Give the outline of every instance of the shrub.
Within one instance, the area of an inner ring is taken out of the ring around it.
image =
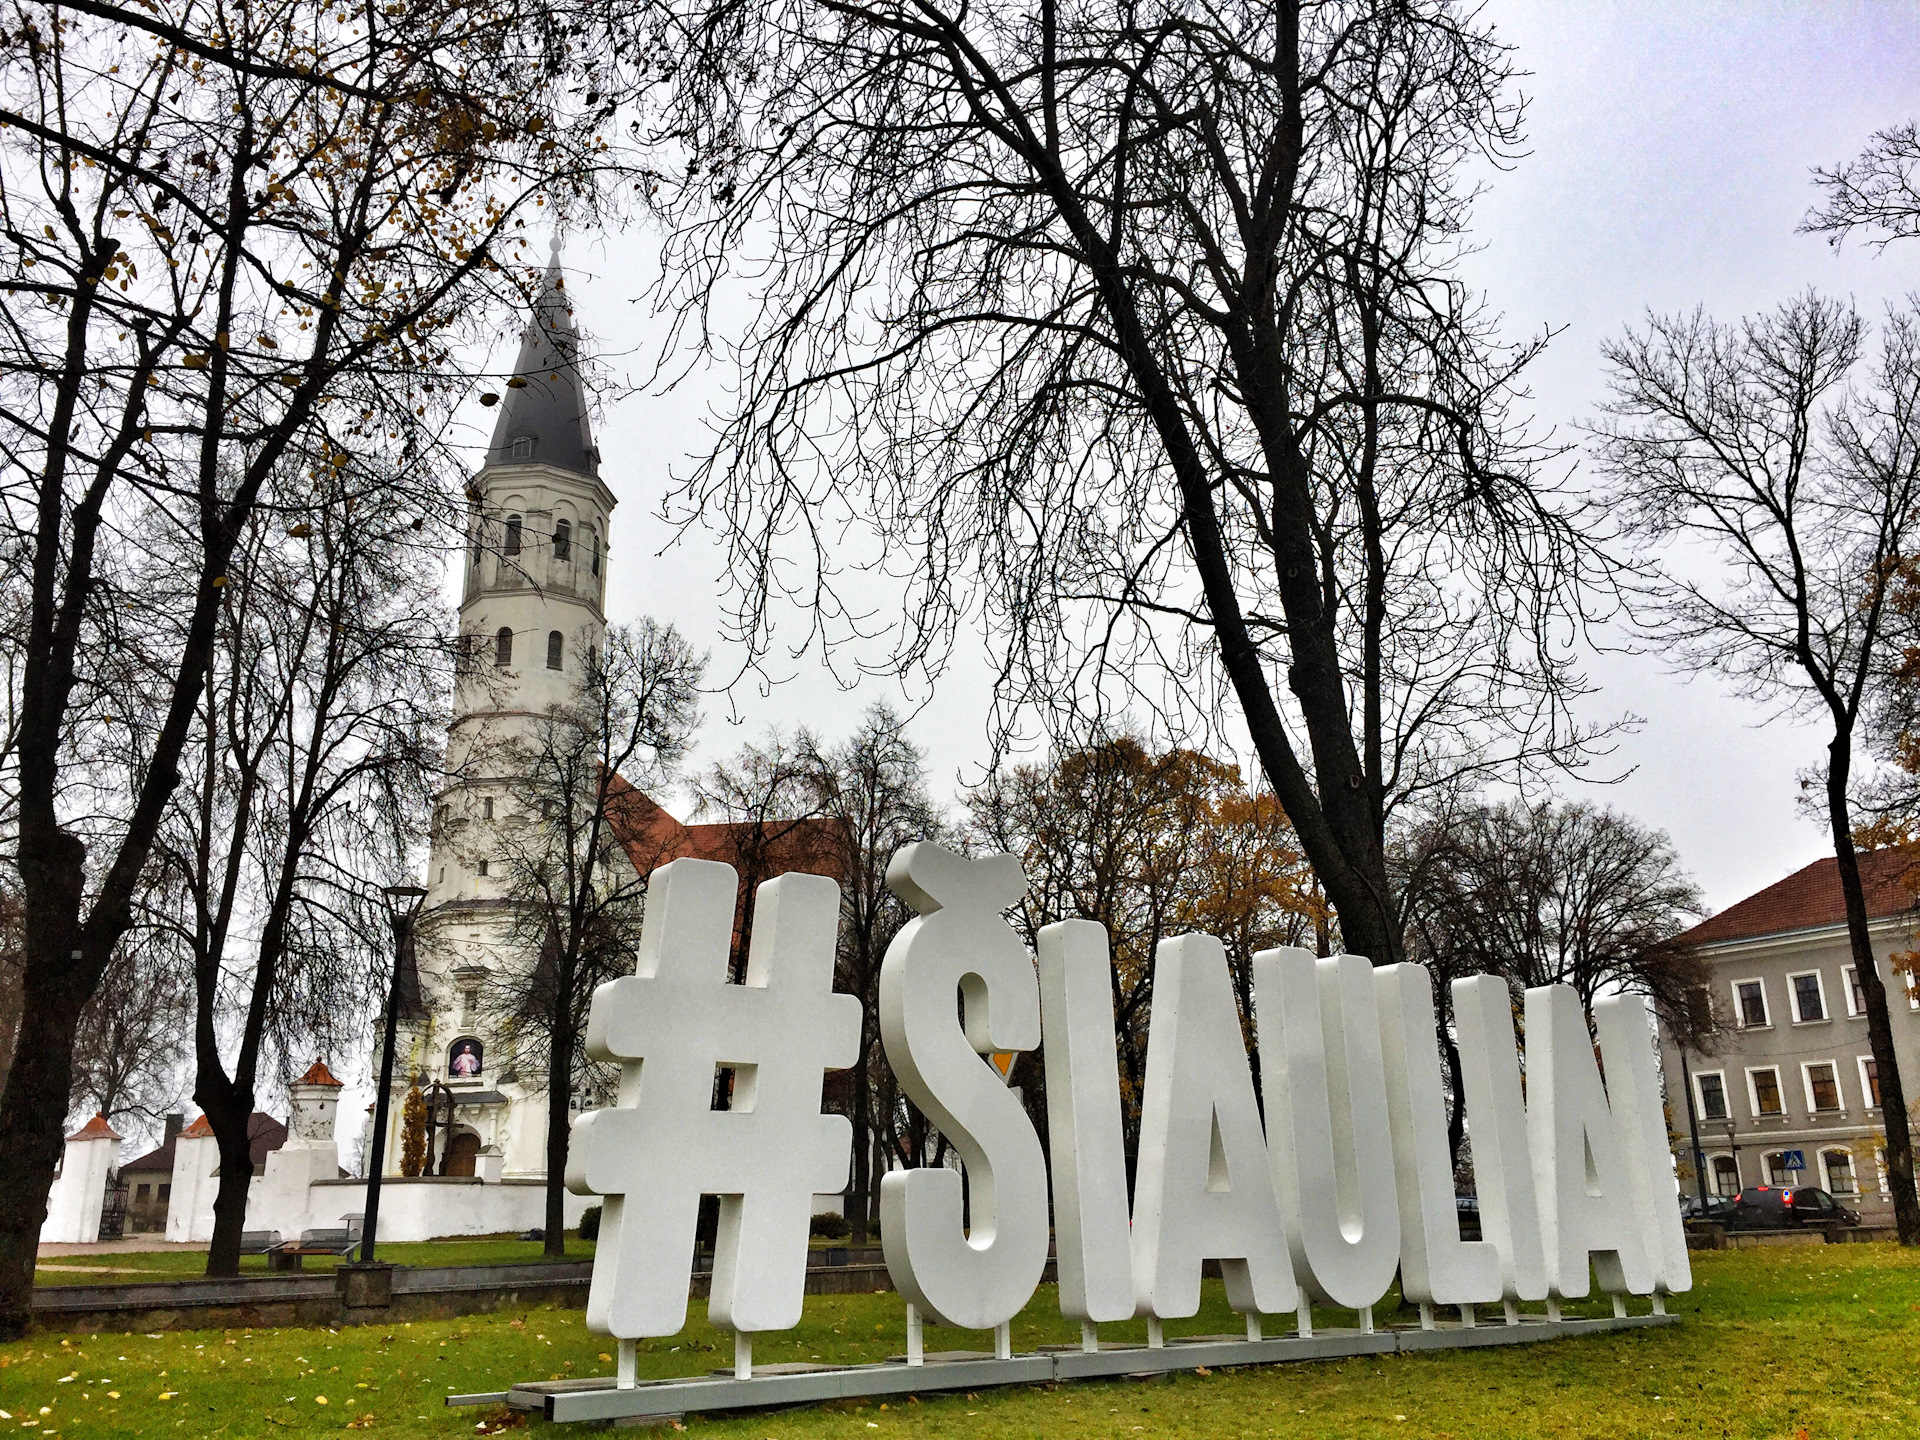
[[[850,1232],[850,1225],[844,1216],[831,1212],[823,1212],[812,1215],[810,1225],[810,1233],[814,1236],[830,1239],[844,1239]]]
[[[594,1205],[584,1210],[578,1223],[577,1233],[580,1240],[597,1240],[600,1225],[602,1209],[601,1205]]]

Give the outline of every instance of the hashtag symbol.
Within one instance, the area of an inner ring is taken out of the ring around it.
[[[636,974],[599,987],[591,1006],[586,1047],[590,1057],[622,1065],[617,1106],[581,1116],[571,1134],[566,1180],[571,1190],[605,1197],[587,1318],[590,1329],[624,1339],[676,1334],[685,1324],[700,1196],[715,1193],[722,1202],[708,1316],[715,1326],[750,1332],[791,1328],[801,1317],[813,1195],[845,1188],[851,1150],[851,1124],[845,1117],[821,1113],[824,1071],[851,1067],[857,1056],[862,1011],[856,998],[831,992],[840,889],[829,879],[794,872],[759,887],[745,984],[727,983],[738,876],[728,865],[686,857],[652,873]],[[716,1067],[736,1072],[730,1110],[712,1110]]]

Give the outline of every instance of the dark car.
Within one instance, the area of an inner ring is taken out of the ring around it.
[[[1481,1218],[1476,1195],[1456,1195],[1456,1207],[1462,1240],[1474,1241],[1482,1238]]]
[[[1681,1195],[1680,1200],[1681,1213],[1684,1220],[1702,1220],[1725,1223],[1733,1211],[1733,1201],[1718,1197],[1709,1197],[1703,1206],[1697,1195]]]
[[[1726,1222],[1735,1228],[1753,1230],[1774,1230],[1838,1224],[1858,1225],[1859,1214],[1842,1206],[1826,1191],[1813,1187],[1775,1187],[1762,1185],[1746,1187],[1735,1198]]]

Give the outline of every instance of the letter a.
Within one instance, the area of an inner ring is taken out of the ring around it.
[[[1653,1057],[1653,1034],[1646,998],[1635,993],[1596,1000],[1593,1010],[1606,1070],[1610,1106],[1625,1163],[1636,1228],[1644,1238],[1654,1272],[1654,1289],[1679,1294],[1691,1289],[1691,1272],[1666,1123]]]
[[[1298,1297],[1267,1163],[1264,1139],[1223,949],[1215,937],[1197,933],[1161,941],[1157,949],[1132,1232],[1132,1263],[1138,1312],[1163,1319],[1191,1316],[1199,1309],[1202,1262],[1219,1258],[1229,1303],[1238,1312],[1282,1314],[1297,1308]]]
[[[1536,1192],[1539,1198],[1550,1293],[1563,1298],[1581,1298],[1590,1291],[1589,1256],[1603,1292],[1651,1293],[1653,1278],[1628,1195],[1624,1160],[1578,994],[1566,984],[1530,988],[1525,995],[1529,1088],[1528,1127]]]

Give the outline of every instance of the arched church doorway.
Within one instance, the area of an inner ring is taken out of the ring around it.
[[[480,1138],[475,1132],[462,1130],[453,1136],[448,1146],[444,1175],[451,1177],[473,1177],[476,1172],[476,1162],[481,1146]]]

